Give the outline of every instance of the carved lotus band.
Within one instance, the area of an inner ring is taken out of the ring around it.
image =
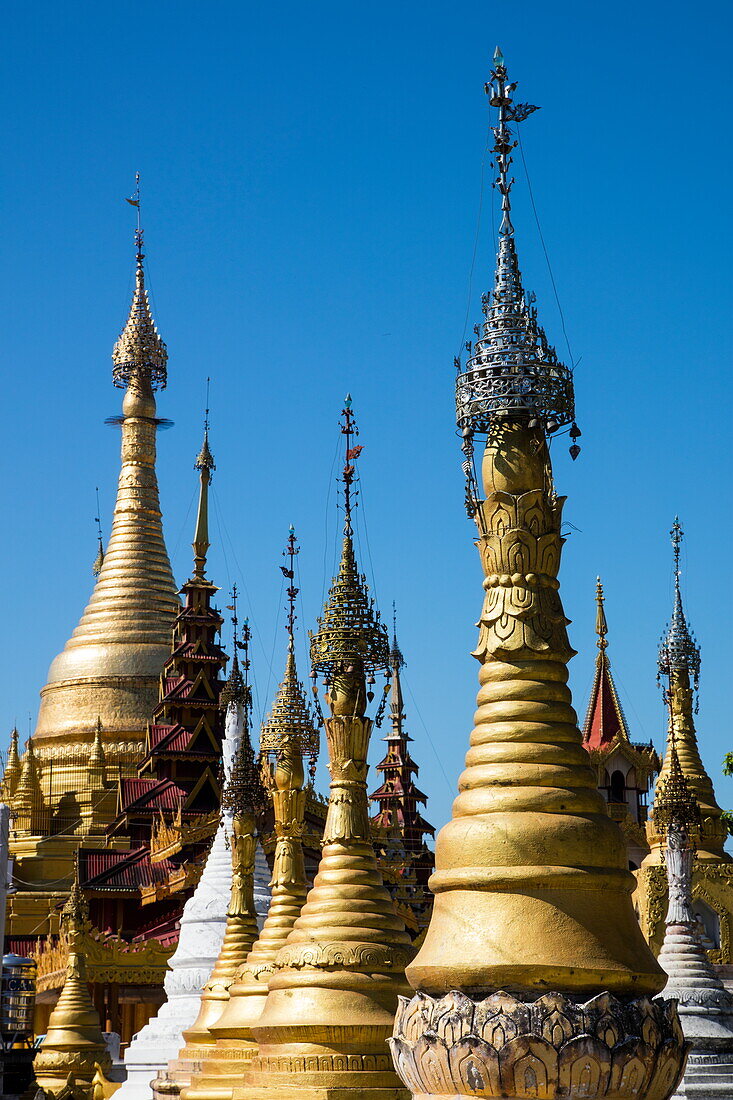
[[[686,1046],[674,1002],[644,998],[624,1003],[606,992],[581,1005],[553,992],[533,1002],[523,1002],[501,990],[478,1003],[457,991],[436,999],[419,993],[409,1001],[401,997],[390,1045],[398,1074],[416,1097],[464,1096],[554,1099],[582,1097],[591,1100],[665,1100],[677,1085],[684,1068]]]

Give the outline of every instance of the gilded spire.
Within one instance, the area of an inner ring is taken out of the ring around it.
[[[98,717],[89,763],[90,768],[95,769],[104,769],[106,764],[102,733],[102,722],[100,717]]]
[[[21,772],[21,764],[18,750],[19,734],[15,726],[11,732],[11,740],[2,780],[2,796],[5,800],[12,799],[17,787]]]
[[[593,687],[590,696],[583,731],[583,740],[588,749],[605,748],[617,739],[630,742],[628,727],[615,685],[607,652],[608,644],[607,638],[608,628],[605,610],[605,599],[601,578],[598,576],[596,587],[596,628],[598,650]]]
[[[359,573],[353,546],[352,510],[357,506],[356,462],[363,448],[352,443],[358,432],[351,407],[351,396],[347,395],[342,415],[341,432],[346,437],[345,460],[342,475],[344,503],[344,535],[338,573],[334,578],[316,632],[311,635],[311,659],[313,675],[324,674],[332,704],[343,693],[336,713],[346,713],[340,708],[358,706],[356,713],[363,714],[367,699],[371,700],[372,691],[363,699],[356,683],[367,675],[369,685],[373,684],[375,670],[389,671],[389,642],[387,630],[369,596],[365,575]]]
[[[209,412],[207,395],[207,407],[205,414],[203,443],[195,463],[195,469],[199,471],[200,479],[200,487],[196,526],[193,544],[194,556],[194,578],[201,581],[205,580],[206,555],[210,546],[208,528],[208,490],[215,465],[209,446],[208,436],[209,430]],[[208,395],[208,378],[207,380],[207,393]]]
[[[143,269],[142,231],[139,226],[136,232],[137,276],[130,317],[113,353],[115,385],[127,387],[120,415],[108,421],[121,427],[121,465],[113,520],[106,551],[96,558],[99,571],[91,598],[71,638],[51,666],[35,734],[37,740],[70,734],[88,747],[93,738],[97,715],[101,715],[110,744],[116,740],[141,739],[156,700],[159,676],[170,650],[171,629],[180,605],[164,540],[156,472],[156,430],[165,423],[157,419],[153,390],[164,384],[166,352],[150,316]],[[139,188],[131,202],[139,212]]]
[[[503,211],[494,292],[485,300],[482,333],[466,371],[457,378],[458,423],[470,445],[471,469],[474,433],[487,435],[481,466],[483,501],[473,497],[484,580],[478,643],[473,654],[480,664],[475,723],[450,820],[441,831],[436,844],[436,870],[430,881],[436,899],[427,935],[406,976],[415,989],[440,999],[450,989],[478,999],[505,989],[526,1000],[550,989],[590,997],[606,990],[621,996],[657,994],[664,978],[642,936],[631,901],[634,884],[621,831],[608,815],[583,745],[568,683],[568,664],[572,655],[558,577],[562,547],[562,498],[555,492],[547,437],[561,424],[573,423],[572,371],[558,362],[523,291],[519,277],[509,205],[512,138],[507,123],[522,121],[532,110],[511,100],[514,89],[499,51],[487,92],[499,113],[494,146]],[[413,1092],[431,1094],[432,1088],[405,1076]],[[427,1016],[414,1021],[414,1036],[428,1029]],[[433,1010],[419,998],[410,1003],[415,1013]],[[436,1053],[436,1078],[445,1071],[443,1051]],[[489,1081],[482,1067],[476,1078]]]
[[[319,750],[319,736],[305,694],[303,686],[298,677],[296,663],[294,637],[295,624],[297,617],[295,607],[299,589],[295,584],[295,558],[299,550],[294,528],[291,524],[283,556],[288,560],[287,566],[280,565],[280,569],[288,583],[286,629],[288,639],[285,672],[268,715],[261,728],[260,747],[261,753],[277,756],[281,751],[284,737],[293,738],[297,749],[301,756],[310,756],[310,774],[313,779]]]
[[[607,648],[607,644],[606,637],[608,630],[604,606],[605,600],[601,578],[597,576],[596,597],[597,610],[596,615],[596,632],[599,639],[597,643],[598,648],[603,651]]]
[[[141,205],[139,179],[139,172],[136,176],[136,195],[127,201],[137,208],[137,227],[135,233],[136,255],[136,271],[135,288],[127,322],[113,349],[113,380],[115,385],[122,388],[135,388],[143,394],[166,387],[167,377],[167,347],[159,334],[152,316],[145,284],[143,241],[143,231],[141,227]]]

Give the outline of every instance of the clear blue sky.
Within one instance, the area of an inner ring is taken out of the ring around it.
[[[351,390],[362,433],[364,506],[359,517],[362,556],[385,612],[396,598],[407,669],[409,724],[433,823],[446,821],[470,731],[475,696],[474,625],[481,603],[481,571],[463,508],[459,450],[453,423],[453,357],[460,346],[466,314],[488,114],[482,88],[497,41],[525,99],[543,106],[522,128],[526,158],[574,354],[583,455],[572,465],[564,441],[555,448],[556,478],[572,528],[562,563],[562,592],[577,656],[571,665],[576,707],[583,714],[595,659],[593,586],[600,571],[607,586],[610,654],[634,739],[663,741],[665,715],[655,683],[657,640],[670,611],[672,573],[668,531],[676,511],[686,527],[684,598],[703,650],[699,740],[722,803],[733,809],[733,782],[721,778],[720,759],[731,744],[730,667],[731,143],[731,7],[721,0],[693,9],[681,3],[414,3],[144,4],[17,4],[3,21],[3,218],[5,619],[0,729],[4,741],[14,719],[26,730],[49,664],[74,627],[93,584],[95,484],[108,536],[119,458],[119,437],[102,419],[119,411],[121,394],[110,385],[110,351],[127,313],[133,273],[131,194],[135,170],[142,172],[147,253],[155,316],[169,347],[169,383],[158,409],[177,426],[160,437],[159,471],[168,545],[179,581],[190,570],[191,506],[207,374],[211,374],[215,497],[227,534],[213,527],[210,575],[224,588],[237,578],[256,631],[254,662],[260,708],[272,696],[271,654],[279,677],[284,655],[280,553],[291,521],[300,535],[304,621],[312,624],[334,564],[335,515],[329,485],[343,395]],[[550,337],[564,351],[560,322],[519,162],[515,206],[520,262]],[[487,179],[470,300],[470,323],[480,318],[479,295],[493,279],[492,195]]]

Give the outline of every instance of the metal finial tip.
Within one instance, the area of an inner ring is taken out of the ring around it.
[[[345,403],[346,408],[350,408],[352,404],[352,398],[350,393],[349,392],[346,396]]]
[[[504,58],[501,50],[499,46],[497,45],[494,52],[493,59],[495,63],[499,65],[503,64]]]
[[[291,524],[289,528],[290,533],[294,535],[295,531],[294,525]]]

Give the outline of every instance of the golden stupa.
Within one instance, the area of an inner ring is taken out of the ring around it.
[[[244,1072],[258,1049],[252,1030],[261,1017],[276,957],[286,941],[308,895],[302,842],[307,794],[302,756],[309,755],[314,766],[318,750],[318,737],[297,672],[294,647],[295,601],[298,591],[295,586],[294,557],[299,552],[292,526],[285,554],[289,557],[288,582],[288,645],[285,672],[270,713],[262,727],[259,750],[264,758],[274,758],[274,763],[267,772],[273,802],[276,842],[271,886],[271,900],[261,932],[229,989],[229,999],[219,1019],[209,1027],[216,1044],[182,1096],[182,1100],[231,1100],[234,1089],[241,1085]]]
[[[485,593],[475,657],[481,663],[475,724],[451,820],[439,833],[431,888],[436,898],[425,940],[406,974],[417,995],[401,1002],[391,1046],[399,1074],[416,1097],[519,1097],[665,1100],[682,1074],[684,1043],[673,1003],[652,1002],[666,981],[643,938],[630,899],[634,885],[621,832],[608,814],[584,749],[567,682],[571,649],[557,580],[562,544],[562,499],[553,482],[548,440],[562,425],[570,425],[573,458],[578,454],[572,371],[560,362],[522,285],[510,212],[512,123],[519,123],[536,108],[515,102],[500,51],[486,92],[498,113],[494,148],[502,205],[495,287],[484,299],[484,320],[466,365],[457,364],[457,420],[462,433],[469,513],[476,519]],[[480,490],[474,462],[475,439],[485,437]]]
[[[42,696],[36,729],[24,759],[11,804],[17,815],[10,845],[17,875],[25,885],[12,895],[9,913],[9,934],[44,934],[56,931],[54,909],[71,884],[75,853],[80,844],[103,843],[103,831],[115,815],[115,798],[87,798],[89,756],[100,728],[103,732],[102,757],[112,776],[132,773],[143,746],[144,734],[158,696],[159,677],[170,650],[170,637],[179,602],[163,535],[155,465],[157,420],[154,391],[166,385],[167,349],[153,322],[145,282],[141,231],[138,226],[135,287],[128,320],[113,350],[113,381],[125,390],[121,416],[111,419],[122,428],[121,467],[111,533],[89,603],[63,651],[53,660]]]
[[[71,892],[63,910],[61,920],[70,944],[65,981],[58,1001],[50,1017],[46,1034],[33,1064],[35,1081],[49,1096],[56,1096],[69,1086],[75,1095],[92,1096],[92,1084],[98,1070],[105,1074],[111,1067],[111,1061],[100,1026],[99,1016],[91,1000],[87,985],[85,957],[78,949],[78,942],[87,925],[87,905],[75,880]]]
[[[342,430],[346,438],[346,461],[343,472],[345,524],[341,561],[310,648],[313,672],[324,676],[327,684],[325,730],[329,749],[330,797],[318,872],[304,906],[275,962],[262,1015],[252,1029],[258,1048],[242,1087],[234,1090],[234,1100],[330,1100],[398,1100],[410,1100],[393,1070],[386,1044],[392,1026],[398,995],[407,989],[403,970],[412,953],[411,940],[383,882],[372,845],[367,790],[367,753],[373,721],[366,716],[375,670],[389,674],[389,641],[355,561],[351,523],[355,462],[362,447],[352,446],[355,429],[350,397],[346,400]]]

